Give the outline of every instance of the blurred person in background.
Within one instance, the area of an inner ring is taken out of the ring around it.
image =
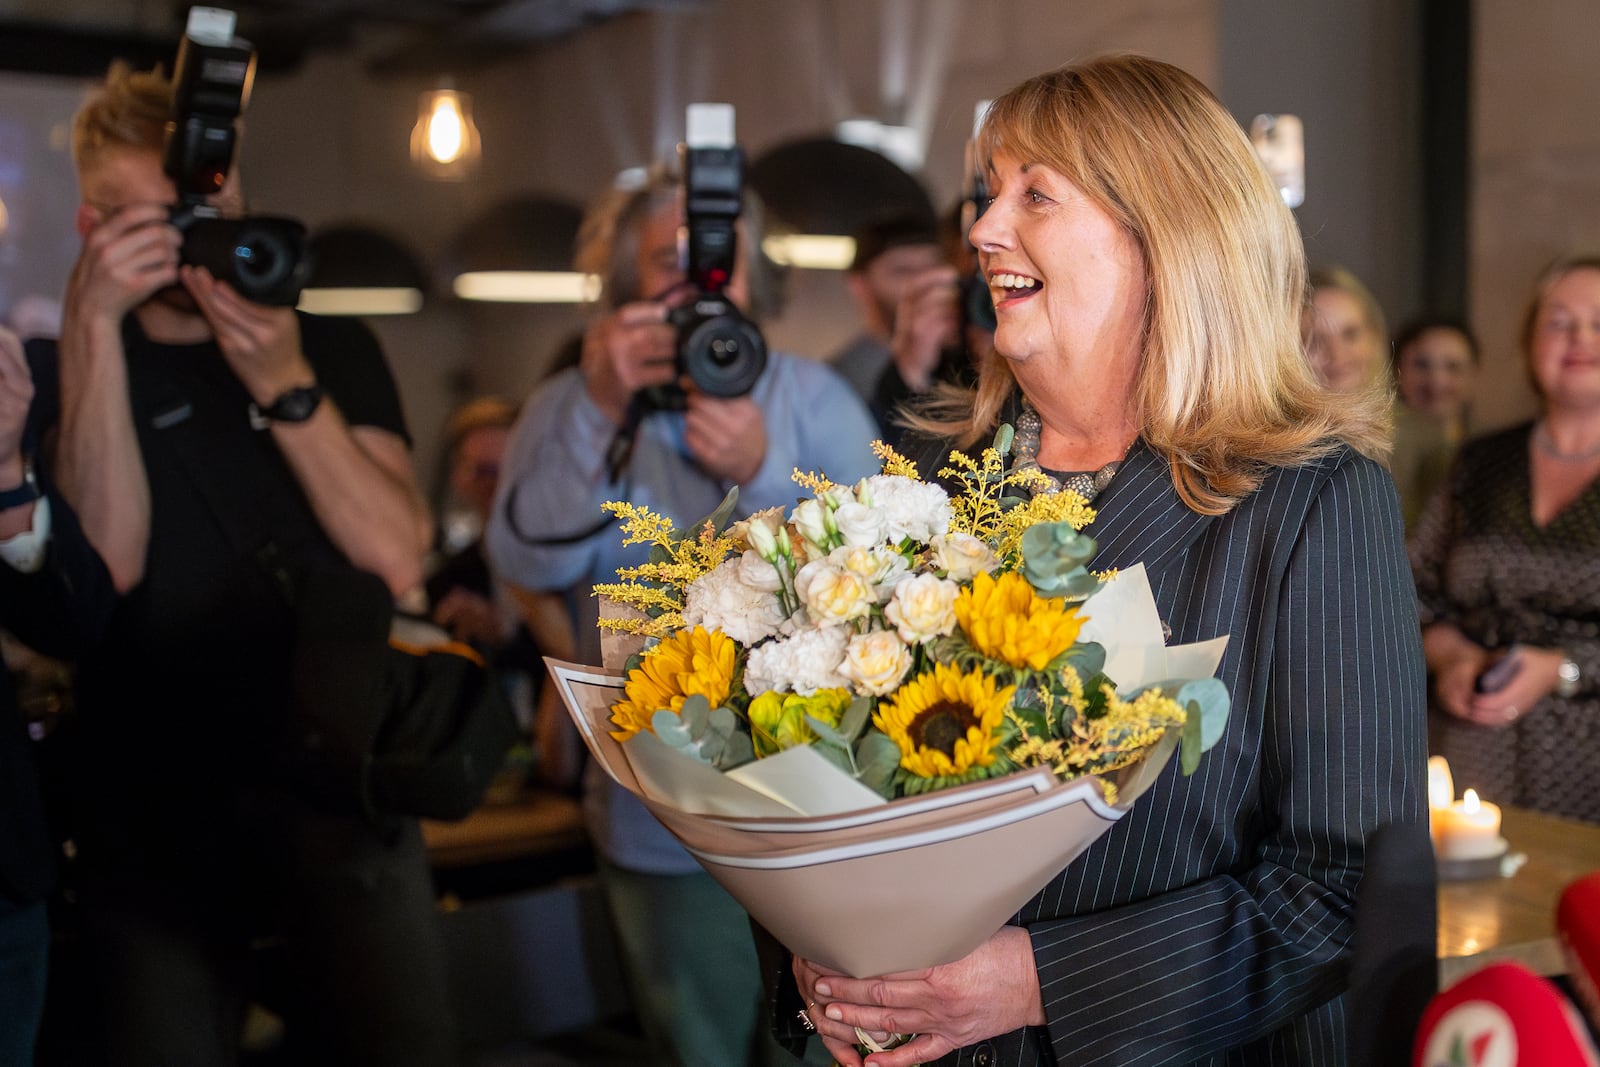
[[[108,574],[80,531],[74,515],[37,463],[25,431],[36,388],[17,336],[0,327],[0,625],[31,647],[59,656],[70,656],[92,639],[112,593]],[[45,998],[51,931],[46,902],[56,877],[55,848],[33,764],[32,742],[18,700],[16,678],[0,660],[0,1064],[30,1065]]]
[[[1538,277],[1524,317],[1521,340],[1526,369],[1540,401],[1535,420],[1470,441],[1462,447],[1445,489],[1431,501],[1411,544],[1428,663],[1434,677],[1431,747],[1448,758],[1457,781],[1471,783],[1486,799],[1600,823],[1600,736],[1600,515],[1600,254],[1559,259]]]
[[[1319,380],[1332,391],[1351,396],[1381,396],[1390,404],[1393,427],[1393,450],[1388,464],[1400,495],[1402,514],[1408,532],[1413,528],[1425,504],[1448,470],[1454,449],[1442,426],[1429,416],[1404,405],[1394,403],[1383,311],[1369,289],[1351,272],[1335,265],[1310,272],[1311,301],[1307,311],[1307,356]]]
[[[736,520],[761,509],[792,504],[799,492],[791,472],[816,470],[843,484],[877,472],[871,417],[846,383],[825,364],[774,351],[749,395],[723,398],[698,393],[679,371],[675,329],[667,323],[668,309],[689,295],[677,237],[686,218],[678,181],[668,169],[656,168],[641,186],[612,189],[593,205],[580,231],[576,268],[603,278],[602,296],[585,333],[579,365],[551,376],[527,402],[516,426],[487,536],[491,565],[516,591],[539,646],[560,658],[595,664],[602,662],[594,583],[615,581],[617,567],[644,563],[648,546],[624,547],[617,526],[601,509],[605,501],[624,500],[648,507],[683,529],[713,512],[731,487],[739,490]],[[661,1065],[732,1067],[789,1060],[761,1024],[762,985],[747,915],[632,795],[591,764],[584,779],[584,810],[636,1010]],[[576,775],[581,745],[563,707],[539,722],[539,746],[547,775]],[[630,426],[640,391],[676,383],[687,389],[686,409],[651,408]],[[748,308],[748,255],[760,243],[746,230],[728,294]]]
[[[29,343],[29,356],[60,372],[59,440],[58,477],[118,590],[104,639],[79,659],[74,814],[85,940],[109,1062],[128,1065],[227,1064],[237,1060],[244,1007],[261,993],[254,948],[266,938],[280,943],[288,980],[281,990],[288,1056],[305,1064],[453,1065],[455,1042],[428,860],[415,817],[370,819],[355,806],[326,806],[292,770],[291,685],[302,635],[291,595],[305,575],[375,574],[396,597],[418,585],[433,527],[417,483],[396,387],[377,341],[356,319],[325,319],[253,303],[202,268],[179,264],[183,236],[168,220],[178,195],[161,159],[174,88],[159,71],[136,73],[118,62],[74,117],[73,146],[82,199],[76,219],[83,246],[68,283],[61,340]],[[235,174],[212,201],[225,215],[242,212]]]
[[[1394,358],[1397,394],[1402,405],[1440,424],[1450,445],[1458,447],[1467,437],[1471,405],[1480,361],[1478,344],[1470,329],[1458,320],[1440,317],[1424,317],[1407,324],[1395,337]]]
[[[957,269],[948,262],[935,223],[916,214],[902,214],[873,220],[855,232],[855,255],[846,277],[847,287],[859,310],[865,329],[830,358],[830,362],[868,405],[885,440],[897,440],[901,431],[895,420],[896,409],[906,398],[927,392],[942,372],[947,351],[958,344]]]

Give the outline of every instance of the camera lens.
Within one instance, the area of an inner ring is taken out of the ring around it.
[[[680,354],[684,371],[699,389],[710,395],[721,397],[744,396],[753,388],[766,364],[766,344],[754,324],[729,308],[731,312],[701,319],[683,339]]]

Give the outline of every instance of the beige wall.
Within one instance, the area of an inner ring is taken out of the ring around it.
[[[1592,54],[1597,9],[1591,0],[1543,0],[1535,5],[1509,0],[1477,0],[1475,13],[1470,293],[1473,323],[1486,356],[1474,423],[1484,428],[1508,424],[1532,413],[1535,401],[1526,383],[1517,337],[1521,314],[1535,275],[1549,259],[1576,250],[1600,250],[1600,125],[1596,121],[1600,74]]]

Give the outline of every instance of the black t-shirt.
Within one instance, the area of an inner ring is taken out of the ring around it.
[[[214,344],[160,345],[143,336],[130,315],[124,333],[131,405],[151,496],[151,531],[143,581],[118,601],[105,641],[81,661],[78,686],[79,729],[90,823],[137,836],[209,837],[202,828],[224,829],[231,784],[254,781],[269,765],[275,730],[280,728],[293,635],[293,611],[258,556],[267,546],[289,565],[349,566],[321,528],[302,489],[268,430],[252,426],[249,396]],[[300,316],[302,348],[320,383],[351,426],[379,427],[407,438],[398,394],[375,337],[357,320]],[[53,343],[35,343],[30,352],[42,372],[40,397],[54,392]]]

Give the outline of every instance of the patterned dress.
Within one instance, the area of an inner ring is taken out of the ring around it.
[[[1563,650],[1581,667],[1581,689],[1572,699],[1548,695],[1508,728],[1483,727],[1452,716],[1435,704],[1430,713],[1430,750],[1448,757],[1457,785],[1473,787],[1490,800],[1600,823],[1600,574],[1600,478],[1542,528],[1531,520],[1530,423],[1472,441],[1463,447],[1446,488],[1432,499],[1410,545],[1422,623],[1451,622],[1473,641],[1492,650],[1516,643]]]

